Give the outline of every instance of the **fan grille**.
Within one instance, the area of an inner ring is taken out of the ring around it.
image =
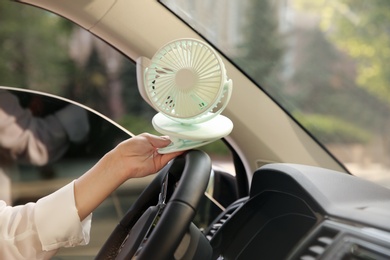
[[[169,43],[159,50],[152,59],[150,65],[145,74],[145,79],[147,91],[150,100],[162,113],[175,118],[190,118],[199,116],[213,109],[218,103],[222,95],[223,85],[226,80],[226,74],[224,66],[220,58],[211,47],[199,41],[191,39],[183,39]]]

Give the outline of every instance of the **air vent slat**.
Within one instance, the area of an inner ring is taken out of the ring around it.
[[[321,246],[316,245],[311,247],[310,246],[309,250],[314,253],[318,255],[321,255],[325,250],[325,248]]]
[[[330,245],[333,241],[333,239],[328,237],[321,237],[317,240],[327,245]]]
[[[305,248],[297,259],[304,260],[310,260],[319,259],[326,251],[328,247],[332,244],[336,237],[338,233],[338,231],[328,228],[321,228],[312,238],[307,244],[306,242],[306,246]]]
[[[316,260],[316,258],[312,256],[303,256],[299,259],[304,260]]]
[[[211,240],[213,237],[223,225],[233,214],[244,202],[240,203],[237,203],[232,205],[226,209],[224,213],[220,215],[218,219],[212,224],[208,231],[206,231],[205,235],[208,240]]]
[[[217,224],[213,224],[213,228],[218,229],[222,226],[223,223],[215,223]]]

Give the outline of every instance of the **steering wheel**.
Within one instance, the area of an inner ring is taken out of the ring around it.
[[[134,257],[141,260],[158,259],[172,259],[178,246],[182,244],[183,237],[188,233],[189,228],[195,226],[191,223],[195,215],[198,205],[207,187],[211,170],[211,161],[208,155],[202,151],[198,150],[191,150],[174,159],[163,168],[146,188],[121,220],[101,249],[96,259],[131,259]],[[206,242],[197,242],[199,244]]]

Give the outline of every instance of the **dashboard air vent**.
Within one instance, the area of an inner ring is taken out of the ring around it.
[[[328,247],[332,244],[336,237],[338,233],[338,231],[328,228],[321,228],[312,238],[306,246],[305,249],[300,255],[297,259],[302,260],[311,260],[320,259],[322,254],[325,252]]]
[[[206,231],[205,234],[206,238],[210,241],[217,232],[223,225],[233,214],[247,199],[247,197],[244,198],[239,200],[230,205],[224,212],[219,215],[209,227]]]

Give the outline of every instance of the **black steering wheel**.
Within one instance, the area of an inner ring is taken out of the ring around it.
[[[193,227],[192,221],[194,217],[201,198],[206,190],[211,170],[211,160],[207,154],[199,150],[191,150],[173,160],[162,169],[151,183],[144,190],[119,223],[101,249],[96,259],[130,259],[134,257],[141,260],[160,259],[172,259],[178,246],[183,244],[183,238],[189,231],[190,227]],[[197,244],[206,243],[197,241]]]

